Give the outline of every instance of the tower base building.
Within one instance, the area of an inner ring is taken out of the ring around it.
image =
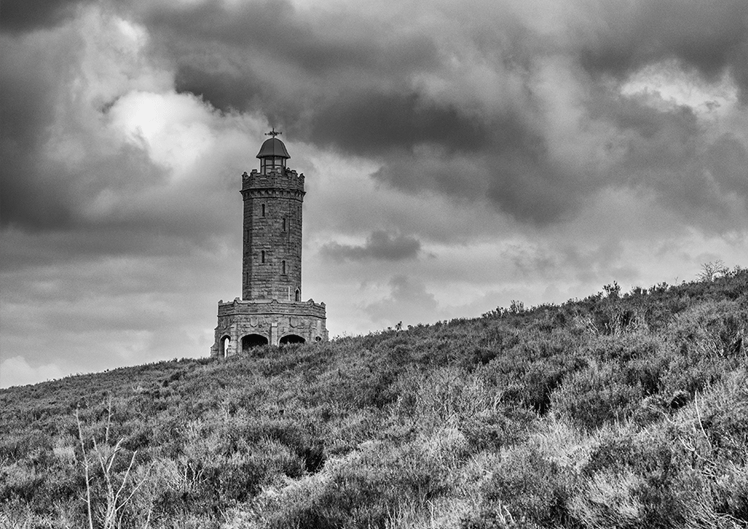
[[[230,302],[220,301],[218,305],[218,325],[215,330],[215,342],[211,350],[211,356],[226,357],[239,352],[247,352],[253,347],[259,345],[281,345],[297,343],[328,341],[325,303],[316,304],[313,300],[302,302],[270,300],[256,301],[248,301],[237,298]]]
[[[272,137],[264,142],[257,157],[260,161],[260,169],[242,175],[242,193],[244,204],[244,217],[242,297],[229,302],[220,301],[218,305],[218,324],[215,330],[215,340],[210,356],[225,357],[250,350],[253,346],[328,341],[325,304],[301,300],[302,205],[304,194],[304,175],[287,168],[288,152],[274,130],[269,133]]]

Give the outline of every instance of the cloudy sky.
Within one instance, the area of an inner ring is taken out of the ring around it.
[[[282,130],[293,168],[307,175],[304,227],[304,297],[327,303],[330,335],[355,335],[391,326],[473,316],[518,299],[529,305],[584,297],[617,280],[624,288],[695,279],[703,263],[720,259],[730,266],[748,266],[748,3],[744,0],[420,0],[257,0],[140,0],[96,1],[2,0],[0,20],[0,386],[23,384],[67,375],[179,357],[206,356],[212,343],[218,301],[241,295],[241,173],[257,166],[256,154],[270,127]]]

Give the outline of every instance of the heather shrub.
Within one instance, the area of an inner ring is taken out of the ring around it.
[[[666,338],[674,350],[668,370],[662,377],[663,387],[671,396],[681,391],[690,396],[721,380],[727,371],[745,365],[745,338],[748,315],[745,310],[740,310],[735,302],[703,303],[676,316],[666,330]]]
[[[518,401],[542,415],[549,410],[551,403],[551,396],[554,390],[559,386],[566,376],[587,365],[584,360],[571,357],[555,357],[546,361],[537,361],[530,364],[521,376],[508,397]]]
[[[456,425],[462,417],[472,417],[486,410],[492,409],[497,401],[497,394],[485,382],[481,377],[469,375],[465,370],[458,368],[438,368],[423,374],[411,371],[400,378],[398,391],[405,397],[399,401],[398,413],[417,419],[422,429],[438,428],[446,424]]]
[[[45,477],[43,474],[36,472],[33,466],[22,463],[14,463],[13,465],[5,466],[0,473],[0,502],[4,502],[16,500],[26,504],[33,505],[37,491],[44,483]]]
[[[725,464],[740,467],[748,465],[748,389],[746,389],[746,371],[740,370],[733,373],[725,380],[708,388],[704,393],[696,396],[691,404],[680,411],[675,418],[675,422],[665,431],[676,440],[683,453],[695,462],[709,462],[715,465]],[[694,464],[697,469],[702,467]]]
[[[703,303],[675,316],[666,330],[665,338],[673,343],[680,353],[694,362],[702,358],[729,358],[741,353],[748,319],[748,313],[745,309],[741,309],[738,303],[729,301]]]
[[[501,448],[518,444],[527,440],[537,419],[537,415],[528,409],[507,404],[501,403],[491,410],[480,413],[463,419],[460,424],[460,429],[463,433],[467,442],[474,451],[490,450],[497,451]]]
[[[487,521],[502,513],[510,515],[512,520],[520,525],[504,525],[508,527],[531,527],[533,523],[539,526],[557,525],[569,522],[567,500],[574,482],[573,475],[563,470],[555,463],[544,458],[538,450],[525,446],[508,449],[503,452],[501,460],[491,471],[490,478],[481,488],[484,501],[484,506],[478,518],[468,522],[464,527],[492,527]]]
[[[447,490],[444,481],[445,471],[434,462],[426,451],[417,446],[394,447],[385,445],[377,445],[362,449],[361,453],[352,454],[326,470],[324,475],[320,475],[292,487],[270,508],[273,512],[264,515],[268,527],[277,528],[293,527],[368,528],[384,528],[399,505],[411,502],[423,504]]]
[[[532,332],[526,341],[519,343],[504,351],[487,365],[480,368],[478,372],[493,385],[501,388],[504,400],[529,408],[542,415],[548,411],[550,404],[550,395],[568,375],[586,366],[587,360],[578,354],[579,346],[576,339],[568,330],[553,330],[550,336],[538,334],[536,330]]]
[[[40,462],[42,458],[46,458],[51,456],[53,442],[51,437],[44,433],[36,431],[19,433],[10,433],[0,437],[0,463],[3,464],[15,463],[28,458]]]
[[[631,386],[622,381],[620,371],[610,364],[599,365],[595,363],[586,368],[567,377],[562,384],[551,396],[551,405],[553,410],[562,416],[567,417],[577,426],[586,430],[593,430],[611,422],[624,420],[631,416],[638,406],[643,394],[641,386]]]
[[[642,485],[642,479],[629,470],[622,473],[613,473],[602,471],[595,474],[583,484],[583,489],[575,492],[569,503],[569,508],[573,517],[577,519],[586,527],[602,528],[613,527],[644,527],[641,518],[643,506],[635,491]]]
[[[620,436],[603,438],[600,443],[590,454],[589,461],[582,471],[587,487],[573,504],[588,516],[605,520],[619,518],[638,527],[679,527],[683,525],[691,498],[687,492],[678,490],[677,484],[683,463],[678,454],[673,452],[669,439],[662,435],[644,433],[638,436],[630,433]]]
[[[748,439],[746,418],[748,411],[748,391],[745,384],[747,376],[743,370],[738,370],[694,398],[690,404],[678,412],[674,422],[662,427],[661,435],[671,446],[678,473],[673,479],[673,487],[679,497],[688,498],[683,517],[692,525],[732,527],[732,523],[748,524]]]
[[[686,483],[683,488],[687,490],[710,490],[711,496],[706,498],[712,502],[711,511],[703,500],[701,513],[707,513],[709,519],[729,518],[737,522],[748,524],[748,468],[744,465],[737,465],[728,463],[720,466],[721,474],[716,481],[708,485],[701,479],[695,483]]]
[[[460,521],[460,529],[541,529],[541,526],[530,520],[523,519],[517,520],[505,509],[498,508],[500,510],[483,510],[471,515],[464,516]]]

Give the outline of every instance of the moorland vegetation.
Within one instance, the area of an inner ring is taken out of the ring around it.
[[[518,301],[474,319],[459,319],[338,339],[322,344],[261,348],[224,360],[192,359],[164,362],[0,390],[0,526],[72,528],[460,528],[731,528],[748,526],[748,271],[706,270],[700,280],[673,286],[662,284],[625,293],[615,283],[580,301],[526,308]]]

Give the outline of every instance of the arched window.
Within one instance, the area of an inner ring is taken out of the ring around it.
[[[305,343],[305,339],[298,335],[290,334],[281,338],[279,342],[280,345],[297,344]]]
[[[297,288],[295,292],[295,301],[298,302],[299,302],[301,297],[300,291],[301,290]]]
[[[256,334],[251,334],[244,336],[241,340],[241,347],[243,352],[248,352],[252,348],[257,346],[266,345],[269,343],[267,337],[262,335]]]

